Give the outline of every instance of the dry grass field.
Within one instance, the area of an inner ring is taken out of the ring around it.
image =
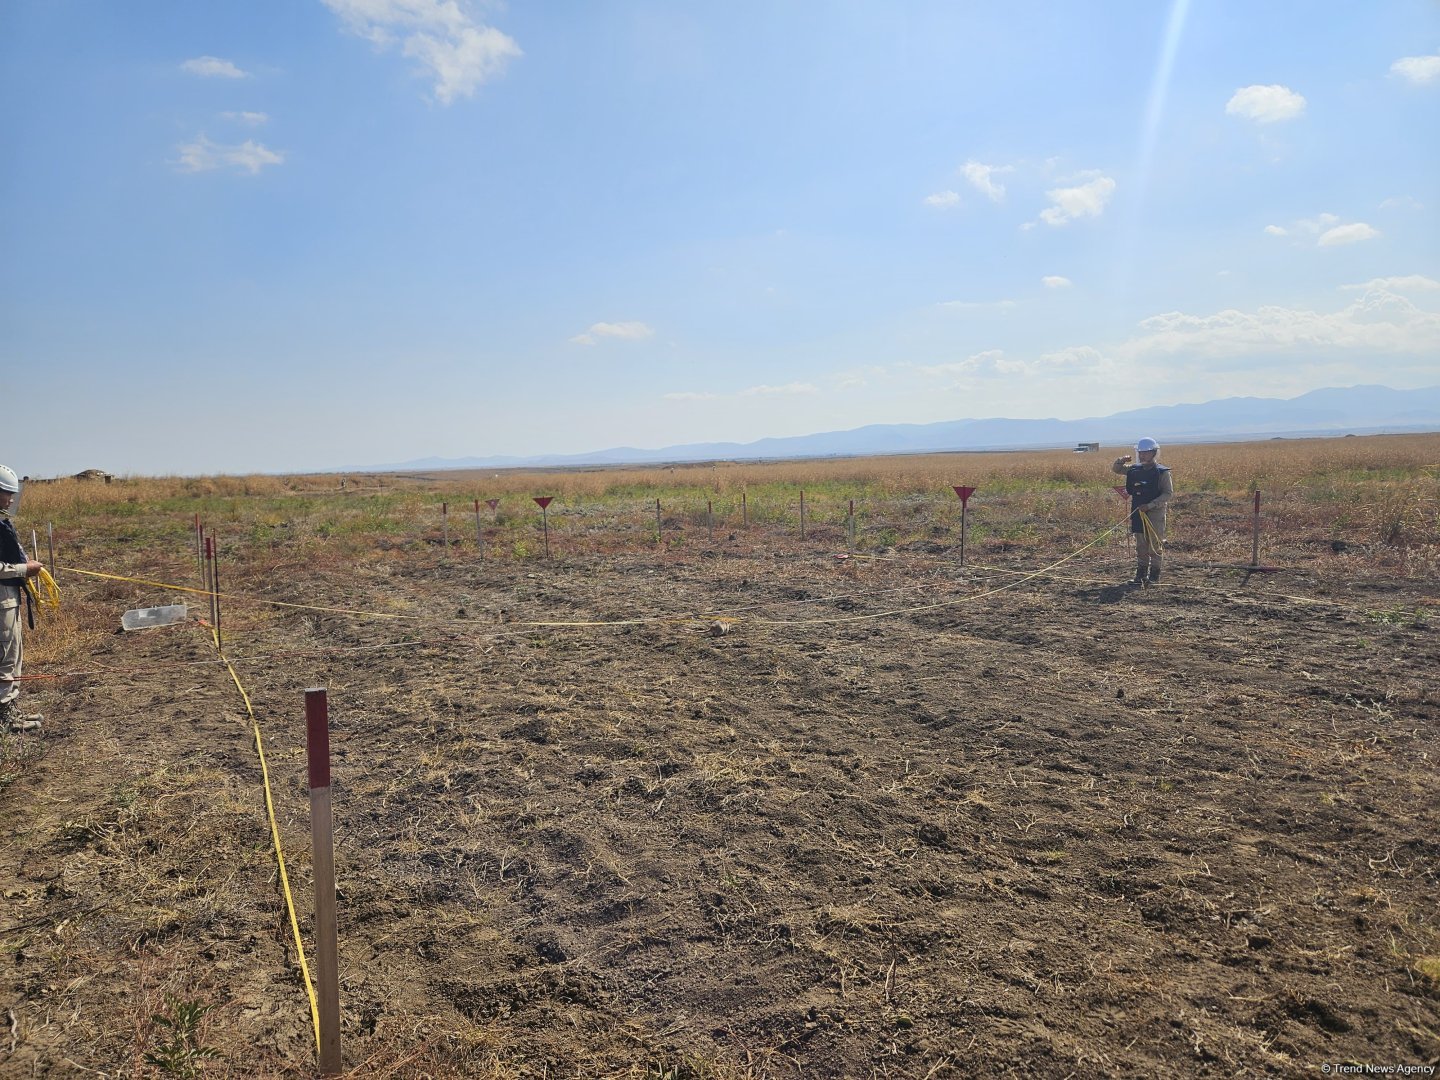
[[[352,1077],[624,1077],[667,1080],[845,1077],[1314,1075],[1324,1063],[1432,1066],[1440,1059],[1440,808],[1435,779],[1440,736],[1440,434],[1166,447],[1177,480],[1162,584],[1138,590],[1108,463],[1123,449],[584,471],[63,481],[26,487],[17,524],[44,560],[52,522],[63,602],[26,639],[27,704],[47,714],[44,737],[0,736],[3,1076],[314,1076],[315,1036],[266,811],[258,729],[305,955],[313,966],[303,690],[326,685],[332,712],[344,1063]],[[195,515],[219,545],[224,654],[253,705],[253,719],[215,644],[195,556]],[[121,633],[126,608],[188,602],[185,624]],[[974,485],[963,567],[954,484]],[[1262,490],[1261,567],[1250,571],[1252,496]],[[535,495],[550,495],[548,559]]]

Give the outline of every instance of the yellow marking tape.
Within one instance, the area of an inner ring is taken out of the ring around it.
[[[218,636],[212,627],[212,633],[220,659],[224,662],[242,698],[251,721],[256,748],[262,770],[263,789],[273,844],[277,860],[278,870],[302,975],[310,1007],[318,1055],[321,1049],[321,1035],[317,1000],[306,960],[292,893],[289,883],[275,812],[271,787],[261,730],[250,699],[233,666],[220,650]]]
[[[243,596],[227,593],[217,593],[207,590],[146,579],[116,575],[70,567],[62,567],[64,571],[102,579],[140,584],[172,591],[209,596],[218,596],[223,600],[250,602],[297,609],[405,620],[417,620],[419,616],[394,613],[384,613],[362,610],[291,603],[250,596]]]
[[[1120,522],[1103,531],[1090,541],[1048,566],[1025,574],[1018,580],[999,587],[953,600],[862,615],[833,617],[807,620],[787,620],[756,618],[752,617],[749,621],[770,625],[793,626],[862,621],[956,606],[988,597],[1016,587],[1034,578],[1045,574],[1069,561],[1107,537],[1126,523]]]

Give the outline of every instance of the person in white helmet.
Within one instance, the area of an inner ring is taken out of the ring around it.
[[[1130,529],[1136,540],[1137,564],[1135,583],[1145,585],[1159,582],[1161,573],[1162,547],[1165,531],[1165,509],[1173,494],[1173,483],[1169,468],[1158,463],[1159,444],[1152,438],[1145,437],[1138,440],[1135,449],[1136,463],[1129,454],[1116,459],[1112,465],[1112,471],[1125,477],[1125,488],[1131,499]]]
[[[22,547],[11,516],[20,493],[20,482],[16,473],[8,467],[0,466],[0,728],[6,732],[39,731],[42,719],[39,715],[22,715],[18,703],[20,692],[18,680],[22,669],[23,635],[20,609],[23,596],[27,599],[24,587],[25,579],[39,574],[43,567],[41,563],[28,557]]]

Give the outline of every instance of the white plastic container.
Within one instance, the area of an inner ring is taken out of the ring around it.
[[[128,610],[122,615],[122,628],[128,631],[151,628],[176,624],[185,621],[187,614],[187,604],[179,604]]]

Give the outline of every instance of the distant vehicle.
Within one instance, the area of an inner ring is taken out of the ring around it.
[[[1098,452],[1100,448],[1100,443],[1096,442],[1086,442],[1082,443],[1078,443],[1073,452],[1078,453]]]

